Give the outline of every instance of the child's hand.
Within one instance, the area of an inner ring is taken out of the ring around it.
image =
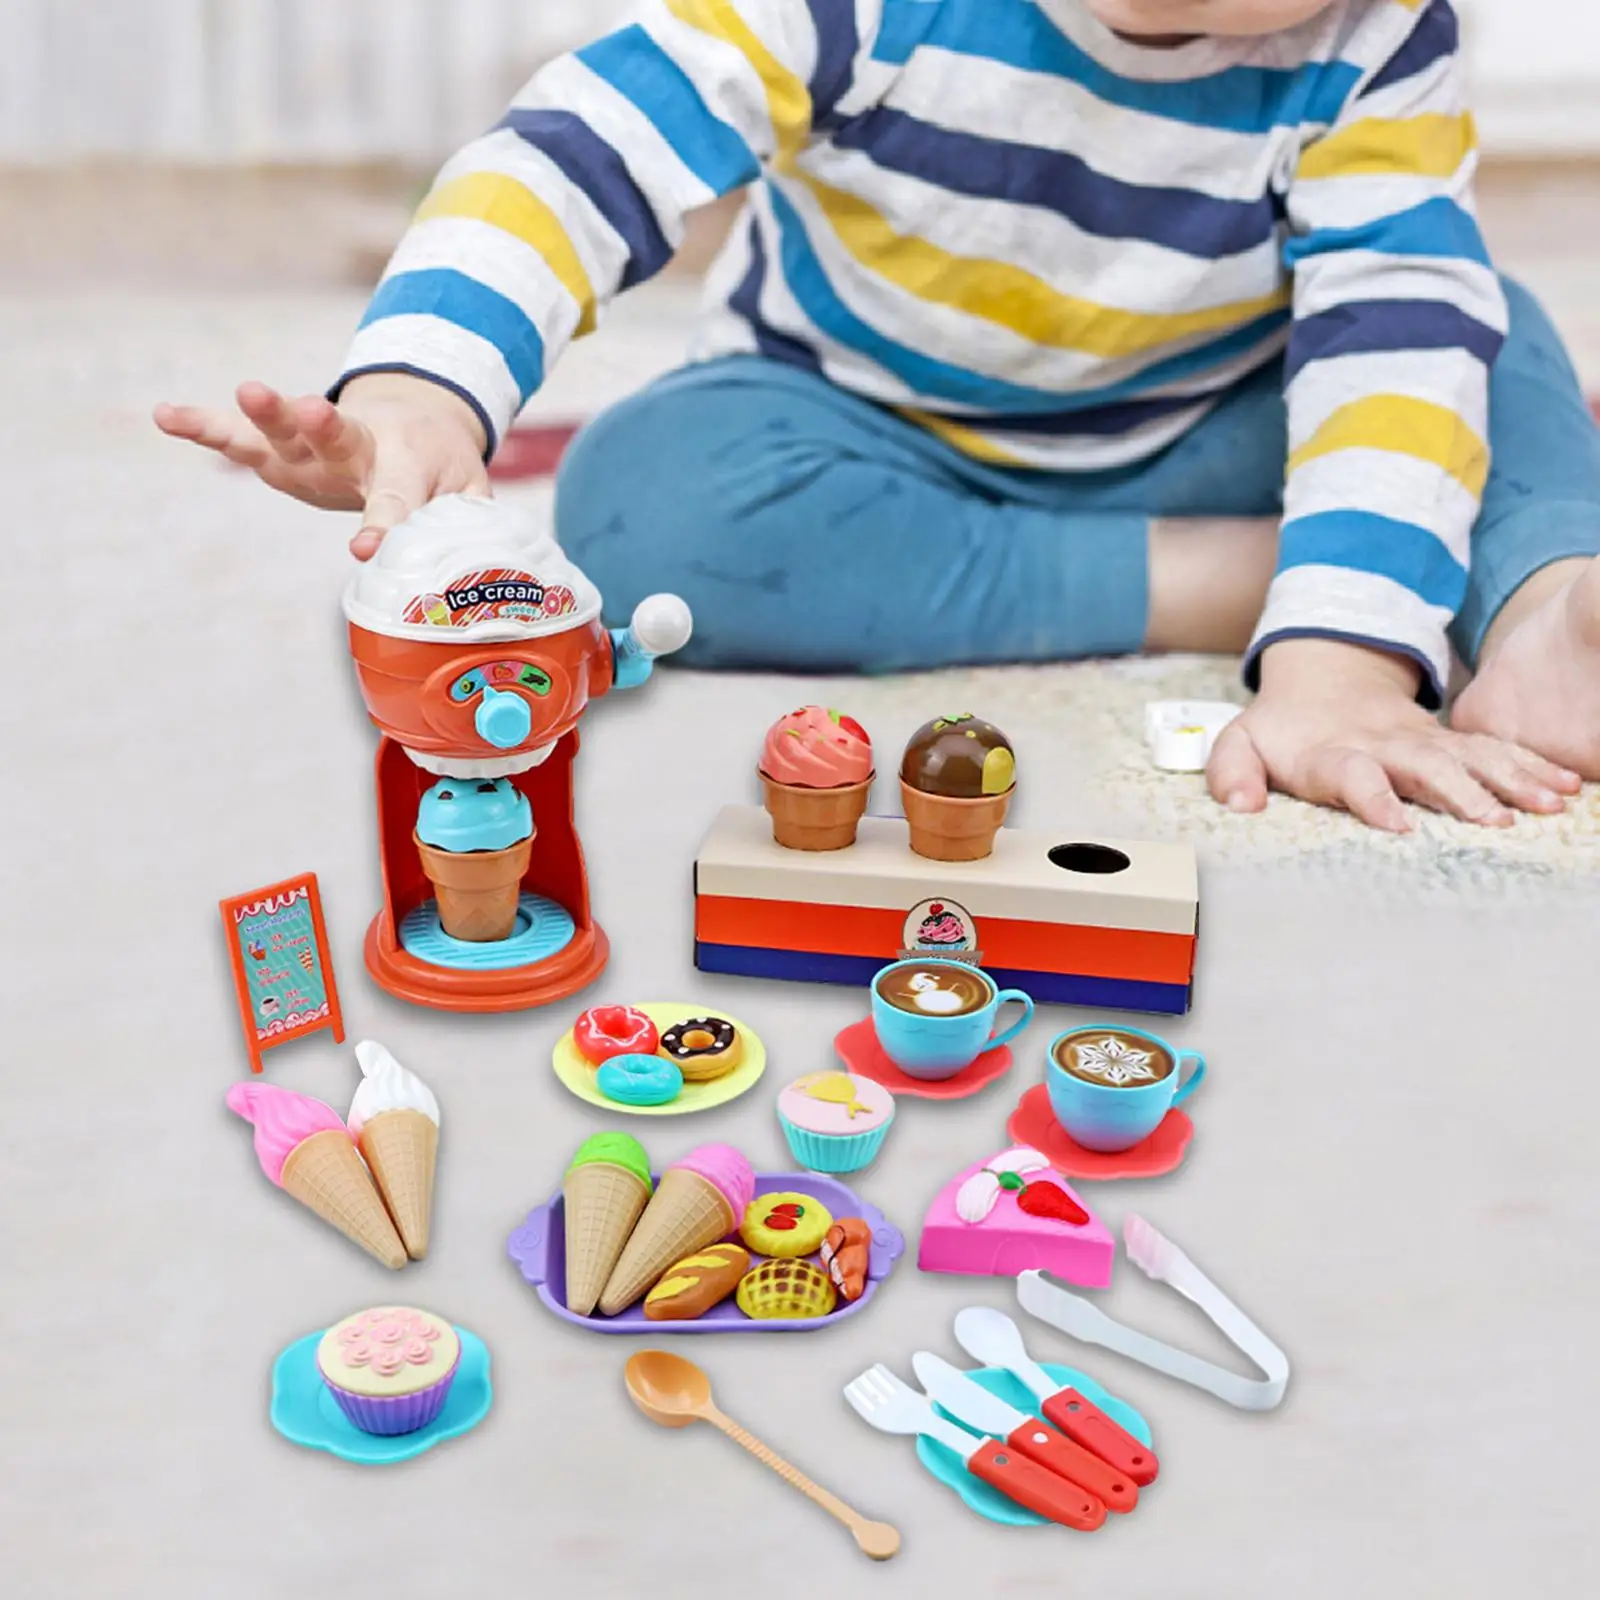
[[[489,493],[483,426],[470,406],[441,385],[402,374],[383,373],[354,379],[346,386],[336,406],[320,395],[288,400],[262,383],[246,383],[237,390],[238,412],[162,404],[155,408],[154,421],[168,435],[198,443],[253,471],[269,486],[325,509],[360,511],[364,520],[350,547],[357,559],[370,559],[388,530],[435,496],[455,492]]]
[[[1219,736],[1206,772],[1212,796],[1235,811],[1252,812],[1265,808],[1269,786],[1313,802],[1347,810],[1376,828],[1402,833],[1412,829],[1402,798],[1487,826],[1507,826],[1514,820],[1512,807],[1531,812],[1555,813],[1578,787],[1577,776],[1520,747],[1485,735],[1465,735],[1448,730],[1414,700],[1420,669],[1405,659],[1341,641],[1299,638],[1271,645],[1262,656],[1261,692],[1255,702]]]

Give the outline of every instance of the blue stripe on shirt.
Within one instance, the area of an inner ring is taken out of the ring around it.
[[[672,148],[681,162],[713,192],[721,196],[752,181],[759,173],[759,161],[737,131],[710,111],[686,73],[640,25],[634,23],[576,52],[587,67],[640,110]]]
[[[514,108],[498,126],[512,131],[543,154],[589,199],[627,247],[629,258],[619,286],[626,289],[654,275],[671,259],[672,251],[650,203],[629,172],[621,156],[579,117],[568,111]]]
[[[1403,351],[1464,349],[1487,365],[1494,363],[1505,337],[1448,302],[1423,300],[1381,299],[1349,301],[1295,323],[1284,368],[1286,385],[1308,363],[1350,355]]]
[[[1295,70],[1234,67],[1201,78],[1157,81],[1125,78],[1104,67],[1060,32],[1032,0],[886,0],[883,26],[875,52],[877,58],[901,65],[921,45],[1070,80],[1105,102],[1156,117],[1221,130],[1261,134],[1279,126],[1333,123],[1362,77],[1361,69],[1344,62],[1311,62]]]
[[[361,327],[392,317],[418,315],[440,318],[486,340],[500,352],[524,399],[537,390],[543,377],[544,343],[534,324],[520,308],[498,292],[453,269],[437,268],[400,273],[381,282],[361,321]]]
[[[768,271],[765,244],[757,216],[751,212],[747,228],[750,262],[746,274],[728,299],[728,306],[750,325],[759,351],[764,357],[820,375],[822,369],[820,359],[811,348],[800,340],[772,328],[761,313],[760,302]]]
[[[1156,363],[1134,376],[1101,389],[1066,395],[1019,386],[946,363],[900,344],[864,321],[839,297],[815,253],[801,219],[775,183],[765,185],[779,229],[783,274],[796,300],[810,321],[832,340],[871,359],[921,396],[986,412],[1061,413],[1065,410],[1086,410],[1115,401],[1135,398],[1156,385],[1188,380],[1262,345],[1288,324],[1288,311],[1269,312],[1216,340]],[[1274,352],[1264,347],[1262,360]]]
[[[1448,0],[1433,0],[1401,48],[1365,87],[1358,98],[1364,98],[1420,74],[1441,59],[1454,54],[1459,49],[1459,23]]]
[[[1242,254],[1273,238],[1276,222],[1274,202],[1268,194],[1247,202],[1221,199],[1189,189],[1136,185],[1106,176],[1075,155],[943,129],[891,108],[881,107],[848,122],[833,137],[838,147],[861,151],[879,166],[959,194],[1038,207],[1058,214],[1086,232],[1103,238],[1143,240],[1207,260]]]
[[[1279,570],[1308,565],[1328,565],[1387,577],[1420,597],[1427,604],[1455,612],[1460,606],[1466,593],[1467,573],[1436,535],[1423,527],[1369,512],[1353,510],[1333,510],[1285,521],[1280,534]]]
[[[1379,217],[1357,227],[1320,229],[1287,240],[1284,250],[1284,262],[1291,271],[1305,258],[1349,251],[1368,251],[1396,257],[1425,257],[1468,260],[1486,267],[1490,265],[1489,254],[1477,224],[1470,214],[1449,198],[1437,197],[1404,211]]]
[[[814,27],[817,49],[816,60],[808,85],[812,106],[812,126],[819,129],[833,126],[835,107],[848,91],[853,80],[855,57],[860,48],[856,16],[856,0],[805,0]]]

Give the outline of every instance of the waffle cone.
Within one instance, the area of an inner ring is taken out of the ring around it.
[[[353,1240],[389,1268],[400,1269],[407,1261],[406,1251],[368,1171],[347,1133],[332,1129],[313,1134],[294,1148],[283,1165],[280,1180],[283,1190]]]
[[[443,930],[448,936],[468,942],[493,942],[509,938],[515,928],[521,883],[531,860],[532,836],[502,850],[455,852],[430,846],[414,836],[424,872],[432,884]]]
[[[738,1222],[718,1187],[697,1174],[680,1168],[667,1169],[607,1281],[598,1306],[604,1315],[616,1315],[644,1296],[674,1262],[728,1236]]]
[[[904,812],[909,826],[911,851],[925,858],[944,861],[966,861],[984,859],[992,853],[995,835],[1006,819],[1014,788],[998,795],[969,799],[934,795],[919,790],[902,780],[901,785]]]
[[[772,819],[775,842],[786,848],[816,852],[844,849],[855,843],[858,823],[864,813],[874,776],[855,784],[820,789],[781,783],[761,773],[768,811]]]
[[[357,1143],[410,1258],[420,1260],[427,1254],[439,1130],[438,1125],[424,1113],[410,1108],[380,1112],[364,1122]]]
[[[593,1311],[650,1197],[650,1187],[631,1171],[609,1162],[588,1162],[567,1175],[564,1186],[565,1245],[566,1266],[565,1299],[568,1310],[585,1317]]]

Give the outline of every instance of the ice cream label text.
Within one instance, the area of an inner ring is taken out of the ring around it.
[[[406,623],[465,628],[491,619],[530,622],[571,614],[577,607],[573,590],[565,584],[546,584],[529,572],[511,569],[492,569],[467,573],[452,581],[443,591],[416,595],[407,603],[402,614]]]

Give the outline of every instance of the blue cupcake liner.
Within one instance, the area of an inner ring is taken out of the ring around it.
[[[834,1174],[854,1172],[867,1166],[875,1159],[894,1120],[895,1112],[891,1111],[889,1118],[877,1128],[857,1134],[823,1134],[800,1128],[779,1111],[779,1119],[793,1157],[803,1167],[811,1171]]]

